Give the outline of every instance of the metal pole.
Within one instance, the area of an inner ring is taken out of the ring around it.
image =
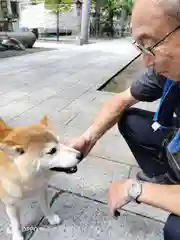
[[[57,41],[59,41],[59,4],[56,6],[58,6],[57,9]]]
[[[82,10],[81,27],[81,32],[80,43],[81,45],[86,44],[88,43],[89,33],[89,28],[90,12],[90,8],[91,0],[84,0],[82,6]]]

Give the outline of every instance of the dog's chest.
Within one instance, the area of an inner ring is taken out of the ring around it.
[[[29,197],[31,197],[35,195],[38,195],[39,191],[42,191],[43,188],[47,186],[49,180],[49,176],[44,174],[40,174],[42,175],[35,176],[31,179],[29,180],[31,181],[26,182],[23,187],[23,196],[24,198]]]
[[[7,202],[12,203],[16,203],[20,201],[25,199],[30,198],[38,197],[39,194],[47,187],[49,179],[49,175],[45,174],[38,174],[38,176],[34,176],[27,181],[20,184],[17,184],[7,181],[3,183],[3,187],[6,191],[9,194],[5,197],[6,201]]]

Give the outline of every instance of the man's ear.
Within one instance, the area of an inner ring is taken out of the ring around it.
[[[7,137],[8,135],[12,130],[13,129],[9,128],[7,124],[0,118],[0,141],[1,141]]]

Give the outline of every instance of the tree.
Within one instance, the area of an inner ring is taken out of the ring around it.
[[[114,35],[114,17],[119,17],[121,16],[124,20],[124,22],[131,13],[132,8],[133,4],[133,0],[104,0],[104,5],[102,11],[103,14],[105,18],[105,27],[106,29],[110,34],[112,38]]]
[[[72,7],[72,0],[45,0],[45,7],[55,13],[57,17],[57,41],[59,41],[59,15],[60,13],[70,11],[70,10]]]

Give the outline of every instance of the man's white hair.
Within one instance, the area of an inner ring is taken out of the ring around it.
[[[180,22],[180,0],[156,0],[158,5],[163,8],[166,14],[171,17],[175,19],[179,22]]]

